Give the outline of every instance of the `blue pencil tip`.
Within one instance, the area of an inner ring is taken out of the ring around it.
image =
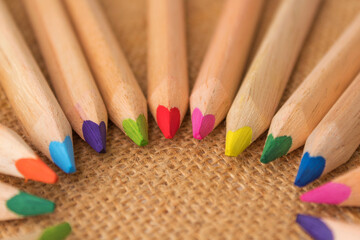
[[[52,141],[49,146],[49,149],[51,157],[54,163],[66,173],[74,173],[76,170],[74,157],[73,146],[70,136],[66,136],[63,142]]]
[[[332,240],[334,239],[333,235],[331,231],[324,222],[320,219],[312,216],[306,215],[298,214],[296,220],[297,223],[315,240]]]
[[[326,161],[323,157],[319,156],[315,157],[311,157],[309,153],[307,151],[302,157],[298,172],[295,180],[294,184],[299,187],[303,187],[319,178],[322,174],[325,167],[325,163]]]
[[[102,121],[99,125],[89,120],[87,120],[83,122],[82,129],[83,135],[85,140],[93,149],[99,153],[105,153],[106,151],[106,126],[104,122]]]

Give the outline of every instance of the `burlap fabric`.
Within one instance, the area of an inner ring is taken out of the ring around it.
[[[107,153],[100,156],[74,133],[74,145],[77,168],[76,174],[67,175],[51,164],[52,168],[59,174],[60,180],[57,185],[49,185],[33,182],[25,183],[20,179],[0,175],[0,180],[9,183],[26,191],[55,201],[57,205],[55,213],[50,215],[0,223],[0,237],[26,233],[62,221],[69,221],[73,228],[73,233],[69,239],[309,239],[295,223],[296,213],[306,213],[326,217],[332,217],[350,222],[360,223],[360,208],[342,208],[301,203],[299,199],[300,192],[310,189],[360,164],[360,150],[356,152],[349,162],[321,180],[303,189],[299,189],[293,186],[293,182],[301,156],[302,148],[268,165],[262,165],[259,161],[265,139],[265,134],[236,159],[224,156],[225,136],[225,122],[221,123],[205,140],[199,141],[192,137],[191,122],[188,114],[174,139],[168,140],[164,138],[150,114],[149,127],[150,144],[145,147],[138,147],[133,143],[116,127],[110,122],[107,141]],[[282,101],[282,104],[306,76],[360,9],[360,0],[325,0],[303,49]],[[140,84],[146,94],[146,0],[105,0],[102,4]],[[187,35],[190,83],[192,88],[223,2],[219,0],[188,0],[186,4],[187,16]],[[23,7],[19,0],[6,0],[7,3],[44,73],[48,77],[45,66]],[[280,1],[276,0],[266,0],[266,5],[251,56],[253,56]],[[0,101],[0,122],[25,135],[2,91]]]

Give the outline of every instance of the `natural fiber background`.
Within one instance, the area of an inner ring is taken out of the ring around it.
[[[224,156],[225,134],[225,122],[221,123],[205,140],[199,141],[192,138],[190,118],[188,114],[174,139],[168,140],[164,138],[150,114],[149,126],[150,144],[145,147],[138,147],[133,143],[116,127],[110,122],[107,141],[107,153],[100,156],[74,133],[74,146],[78,172],[72,175],[66,175],[47,160],[60,176],[60,182],[54,186],[33,182],[24,183],[23,180],[0,175],[0,180],[29,192],[56,201],[57,207],[54,214],[0,223],[0,238],[25,233],[64,221],[70,222],[73,228],[71,239],[309,239],[295,223],[296,213],[307,213],[325,217],[333,217],[349,222],[360,223],[360,208],[342,208],[302,203],[298,200],[300,193],[310,189],[360,164],[360,151],[358,150],[348,163],[319,181],[303,189],[299,189],[293,186],[293,182],[301,156],[302,148],[269,165],[262,165],[259,161],[265,139],[265,134],[236,159]],[[282,101],[286,100],[299,84],[307,75],[360,9],[360,0],[325,0],[303,49]],[[103,0],[102,4],[109,18],[117,37],[125,52],[143,90],[146,94],[146,0]],[[192,88],[223,3],[221,0],[186,0],[188,53],[190,82]],[[8,5],[47,78],[47,73],[27,17],[20,0],[6,0]],[[0,122],[25,135],[2,91],[0,95]],[[253,56],[280,1],[276,0],[266,0],[266,5],[252,53]]]

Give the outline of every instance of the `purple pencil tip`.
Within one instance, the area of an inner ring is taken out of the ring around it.
[[[87,121],[84,121],[82,127],[83,135],[85,140],[93,149],[99,153],[105,153],[106,151],[106,126],[104,122],[102,121],[99,125],[89,120],[85,120]]]
[[[331,231],[323,221],[319,218],[308,215],[306,215],[298,214],[296,220],[297,223],[315,240],[332,240],[334,239],[333,235]]]

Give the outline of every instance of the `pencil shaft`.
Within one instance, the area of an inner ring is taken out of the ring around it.
[[[147,145],[147,105],[146,100],[124,55],[119,45],[99,4],[96,0],[81,0],[77,1],[67,0],[65,2],[73,21],[93,72],[97,83],[109,113],[110,119],[130,137],[135,142],[139,145]]]
[[[360,74],[358,74],[354,81],[350,85],[347,89],[318,125],[307,139],[304,149],[304,153],[307,152],[312,156],[322,156],[326,161],[325,168],[322,174],[325,174],[347,161],[356,150],[360,143]]]
[[[305,79],[302,83],[276,114],[271,123],[268,137],[266,141],[261,159],[261,162],[266,163],[270,162],[296,149],[304,144],[307,138],[354,78],[360,69],[360,44],[360,14],[358,14],[353,21],[323,57],[313,70]]]
[[[228,0],[225,5],[204,60],[190,97],[190,102],[191,112],[193,116],[193,131],[198,131],[199,133],[193,132],[195,138],[204,138],[202,132],[208,133],[222,121],[226,115],[229,109],[239,85],[253,37],[262,6],[263,0]],[[205,115],[211,116],[215,120],[207,121],[206,125],[212,125],[209,130],[203,129],[201,118],[210,118]],[[194,127],[197,123],[201,127]],[[197,115],[201,116],[199,121]]]
[[[106,133],[107,117],[107,112],[101,96],[96,85],[73,29],[67,16],[63,5],[60,0],[25,0],[25,5],[38,40],[44,57],[51,76],[51,84],[62,107],[74,130],[78,133],[80,137],[88,141],[91,146],[98,152],[103,151],[106,143],[102,143],[103,136],[100,134],[88,134],[87,125],[90,120],[95,126],[103,123]],[[99,129],[95,127],[91,132],[99,132]],[[93,142],[98,142],[101,144],[93,144]]]
[[[175,134],[181,123],[186,113],[188,104],[188,81],[186,56],[184,8],[183,0],[176,0],[172,1],[164,0],[149,0],[148,3],[148,96],[149,107],[160,128],[166,137],[171,138]],[[166,108],[162,114],[160,105]],[[173,113],[171,112],[179,112],[179,114]]]
[[[311,26],[320,2],[320,0],[315,1],[311,0],[300,1],[294,0],[283,1],[274,19],[251,65],[232,105],[227,116],[227,129],[226,154],[232,156],[236,156],[244,150],[250,143],[254,141],[269,127],[271,120],[274,115],[286,85],[297,59],[306,36]],[[246,129],[249,134],[243,134]]]
[[[0,31],[2,35],[0,39],[0,82],[15,112],[35,146],[56,163],[60,167],[65,171],[69,173],[75,171],[72,143],[72,134],[70,125],[48,85],[32,55],[10,15],[4,3],[0,0]]]

